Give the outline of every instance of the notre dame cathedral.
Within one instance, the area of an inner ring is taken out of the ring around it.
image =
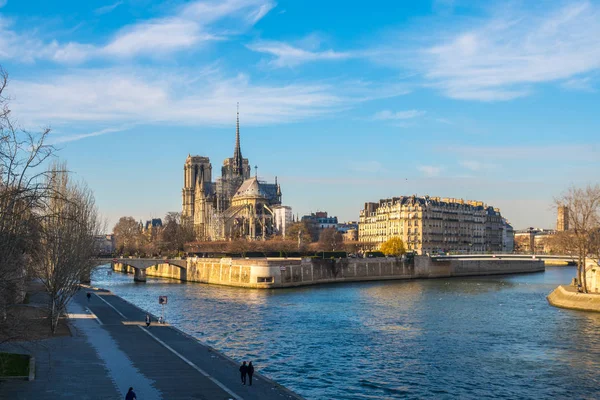
[[[235,147],[233,157],[225,159],[221,171],[221,177],[212,182],[212,166],[208,157],[188,155],[184,165],[184,186],[182,192],[182,212],[183,220],[193,224],[197,240],[224,240],[240,238],[252,239],[265,239],[274,233],[274,209],[281,204],[281,191],[276,178],[273,184],[259,181],[257,176],[251,177],[251,169],[248,159],[242,157],[239,126],[239,109],[237,114]]]

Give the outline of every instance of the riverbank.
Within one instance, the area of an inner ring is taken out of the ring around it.
[[[110,268],[116,271],[133,274],[135,281],[145,282],[148,276],[174,279],[185,282],[194,282],[259,289],[288,288],[342,282],[350,282],[439,278],[512,274],[536,272],[544,271],[545,267],[543,260],[528,258],[506,258],[487,256],[458,258],[454,257],[442,257],[416,256],[411,259],[390,257],[357,259],[353,258],[324,259],[304,258],[248,258],[244,259],[222,258],[190,258],[183,260],[143,259],[115,259]]]
[[[252,386],[243,386],[240,381],[237,362],[172,326],[157,324],[155,315],[149,329],[144,326],[146,312],[108,291],[89,288],[82,290],[75,296],[69,307],[70,317],[77,336],[50,340],[54,345],[51,349],[45,348],[52,360],[45,370],[44,379],[37,379],[32,385],[27,382],[10,382],[0,386],[0,397],[15,399],[38,399],[75,398],[79,399],[108,398],[123,398],[129,387],[133,386],[138,398],[151,399],[191,398],[256,400],[261,399],[301,399],[301,397],[256,372]],[[88,291],[92,294],[90,299],[85,298]],[[31,349],[39,352],[46,347],[41,345],[41,349]],[[261,366],[255,365],[259,372]]]
[[[547,299],[550,304],[556,307],[578,310],[585,311],[600,312],[600,294],[590,293],[581,293],[577,291],[575,287],[571,286],[561,285],[548,295]]]

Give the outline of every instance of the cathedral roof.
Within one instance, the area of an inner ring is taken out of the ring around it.
[[[252,177],[252,178],[245,180],[237,191],[234,197],[236,198],[241,197],[256,197],[267,198],[266,193],[264,193],[258,180],[256,177]]]

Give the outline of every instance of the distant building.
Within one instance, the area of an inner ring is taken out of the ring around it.
[[[349,221],[347,222],[338,224],[337,229],[338,232],[342,233],[343,239],[345,242],[349,242],[358,241],[358,221]]]
[[[94,238],[96,247],[97,255],[103,256],[104,255],[110,255],[114,253],[115,249],[115,241],[114,234],[108,234],[104,235],[96,235]]]
[[[318,211],[318,212],[303,216],[300,221],[313,224],[320,230],[331,228],[337,228],[338,224],[338,217],[330,217],[327,212],[322,211]]]
[[[503,248],[503,220],[499,209],[487,205],[479,201],[436,197],[402,196],[386,199],[382,199],[377,203],[366,203],[360,214],[358,237],[359,241],[378,245],[393,237],[401,237],[408,250],[421,254],[432,254],[444,252],[467,253],[501,252]]]
[[[559,206],[557,209],[557,219],[556,230],[559,232],[565,231],[569,230],[569,215],[568,208],[565,206]]]
[[[285,239],[286,235],[286,231],[292,223],[293,217],[292,211],[291,207],[287,206],[273,206],[274,223],[276,232],[282,235]]]
[[[552,252],[550,240],[549,239],[556,233],[556,230],[531,227],[527,229],[515,231],[514,235],[515,247],[518,247],[519,252],[534,254],[544,254]]]
[[[350,230],[358,230],[358,222],[356,221],[350,221],[342,223],[338,223],[337,228],[338,232],[343,233],[345,233]]]
[[[163,228],[162,220],[159,218],[152,218],[151,220],[147,220],[142,230],[145,233],[150,233],[158,231]]]
[[[502,233],[502,252],[507,253],[512,253],[514,250],[514,229],[510,224],[507,219],[503,218]]]

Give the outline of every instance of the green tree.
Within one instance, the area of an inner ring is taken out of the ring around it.
[[[400,237],[392,237],[382,244],[380,248],[381,252],[388,256],[399,256],[405,253],[406,251],[403,241]]]

